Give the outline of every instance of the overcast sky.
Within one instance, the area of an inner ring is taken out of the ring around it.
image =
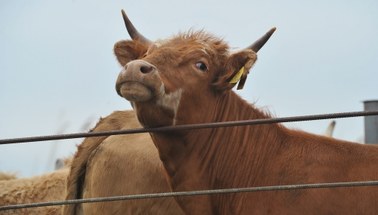
[[[7,138],[86,131],[99,117],[108,115],[115,110],[131,109],[129,103],[117,95],[114,86],[120,67],[116,61],[112,49],[116,41],[129,38],[126,33],[120,11],[124,8],[136,27],[151,40],[167,37],[190,28],[206,30],[225,39],[234,48],[243,48],[274,26],[278,29],[269,42],[259,53],[259,60],[251,72],[244,90],[238,93],[248,101],[268,110],[277,117],[363,110],[363,100],[378,99],[378,1],[373,0],[357,1],[333,0],[303,1],[253,1],[249,0],[179,1],[99,1],[79,0],[61,1],[39,0],[28,1],[14,0],[2,0],[0,7],[0,139]],[[52,170],[55,159],[73,154],[81,140],[77,140],[0,145],[0,171],[18,172],[20,176],[30,176]],[[335,137],[353,141],[363,139],[363,118],[337,120]],[[330,121],[325,120],[313,122],[291,123],[286,126],[315,133],[322,134]]]

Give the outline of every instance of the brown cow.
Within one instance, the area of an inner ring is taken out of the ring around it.
[[[60,201],[64,199],[65,195],[65,188],[67,176],[69,172],[69,168],[62,168],[62,169],[41,175],[25,178],[20,178],[4,180],[0,180],[0,206],[30,203],[34,203],[56,201]],[[60,215],[62,206],[50,206],[48,207],[42,207],[18,209],[1,211],[0,214],[5,215],[15,215],[20,214],[37,215]]]
[[[378,147],[370,145],[362,145],[289,129],[280,124],[261,124],[263,125],[150,133],[168,175],[169,183],[174,191],[213,189],[325,182],[378,180]],[[254,119],[266,119],[272,117],[267,113],[248,103],[231,90],[239,80],[244,81],[248,71],[256,61],[256,53],[272,32],[250,47],[236,52],[230,52],[228,45],[221,40],[203,31],[180,34],[169,39],[153,43],[139,33],[124,14],[125,22],[132,40],[115,43],[115,52],[118,60],[124,67],[117,80],[116,87],[118,94],[131,102],[143,127],[150,127]],[[199,196],[195,197],[181,197],[176,199],[186,214],[378,214],[378,187],[357,187],[355,188],[320,189]]]
[[[170,191],[168,184],[164,176],[164,171],[156,149],[153,144],[149,134],[139,134],[86,138],[80,146],[72,162],[72,166],[67,185],[67,194],[66,199],[88,198],[97,197],[115,196],[133,194],[168,192]],[[163,199],[152,199],[125,201],[104,202],[79,205],[70,205],[64,206],[63,214],[67,215],[90,214],[110,214],[114,215],[119,214],[136,214],[177,215],[184,214],[173,198],[165,198]],[[133,111],[117,111],[103,119],[96,125],[93,132],[136,128],[141,127]]]
[[[3,180],[9,180],[16,179],[17,177],[15,173],[12,173],[0,172],[0,181]]]

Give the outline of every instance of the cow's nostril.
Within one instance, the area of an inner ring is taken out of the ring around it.
[[[144,65],[140,67],[140,71],[145,74],[145,73],[149,73],[153,71],[154,67],[153,69],[153,66]]]

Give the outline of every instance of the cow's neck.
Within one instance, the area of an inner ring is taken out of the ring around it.
[[[272,159],[266,155],[272,156],[279,144],[282,127],[275,125],[266,125],[246,126],[223,128],[194,130],[185,132],[169,133],[158,133],[152,135],[154,142],[158,149],[162,160],[170,178],[172,183],[183,189],[189,186],[196,189],[254,185],[256,179],[256,175],[263,171],[264,166],[257,165],[265,162],[265,166]],[[216,100],[214,100],[214,104],[208,104],[203,117],[207,122],[214,122],[268,118],[268,115],[257,109],[243,100],[233,92],[229,92]],[[181,184],[187,183],[186,177],[191,177],[190,183],[194,183],[192,178],[200,178],[195,184],[191,184],[181,187]],[[239,174],[249,174],[248,181],[244,181],[236,180]],[[208,181],[203,179],[212,179]],[[234,184],[236,182],[242,184]]]
[[[275,154],[281,145],[280,142],[284,139],[282,131],[284,128],[276,124],[271,124],[267,125],[261,125],[233,127],[214,129],[211,133],[209,140],[202,145],[204,147],[199,151],[205,155],[212,158],[208,168],[212,170],[210,178],[214,181],[210,181],[212,188],[221,188],[251,186],[260,184],[259,179],[269,164],[273,159]],[[261,119],[270,118],[269,114],[265,113],[242,99],[231,91],[218,101],[214,115],[214,121],[231,121],[255,119]],[[239,180],[241,178],[247,179],[247,181]],[[195,136],[195,131],[192,135]]]

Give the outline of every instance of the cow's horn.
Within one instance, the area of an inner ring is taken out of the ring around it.
[[[259,39],[256,41],[251,45],[246,48],[249,49],[250,49],[257,53],[265,44],[269,39],[276,29],[274,26],[272,29],[271,29],[266,33]],[[243,73],[239,81],[237,89],[239,90],[243,88],[247,78],[248,72],[247,73]]]
[[[253,43],[253,44],[248,47],[248,48],[253,50],[253,51],[257,53],[264,45],[269,39],[276,29],[274,26],[272,29],[271,29],[266,33],[259,39]]]
[[[136,29],[127,16],[124,10],[122,10],[122,14],[126,27],[127,30],[129,34],[132,39],[140,42],[146,44],[151,44],[151,41],[146,38],[136,30]]]

